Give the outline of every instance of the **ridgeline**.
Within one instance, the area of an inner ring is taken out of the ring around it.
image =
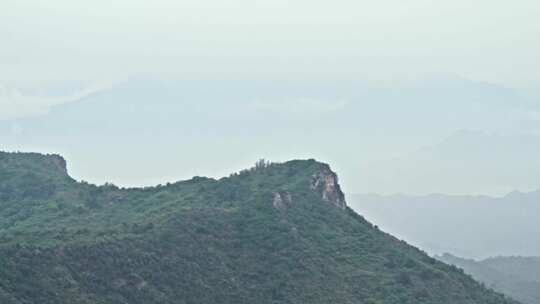
[[[379,230],[347,206],[336,175],[328,165],[312,160],[297,160],[279,164],[258,163],[255,167],[218,180],[202,177],[163,186],[125,189],[109,184],[98,186],[73,180],[67,173],[65,161],[57,155],[0,152],[0,304],[82,304],[223,303],[287,303],[446,304],[500,304],[517,303],[486,288],[458,269],[431,258],[421,251]]]

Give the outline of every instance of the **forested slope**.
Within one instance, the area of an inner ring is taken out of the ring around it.
[[[149,188],[122,189],[112,185],[97,186],[75,181],[66,172],[65,162],[60,156],[17,153],[0,153],[0,304],[118,303],[143,304],[160,303],[414,303],[490,303],[515,303],[481,285],[458,269],[431,258],[419,250],[379,230],[347,207],[336,177],[328,165],[311,160],[272,164],[260,163],[255,167],[218,180],[200,177],[181,182]]]

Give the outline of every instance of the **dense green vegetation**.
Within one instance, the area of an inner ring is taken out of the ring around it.
[[[448,263],[463,268],[465,272],[471,275],[478,280],[498,291],[506,294],[526,304],[536,304],[540,303],[540,257],[498,257],[490,258],[479,261],[468,259],[459,258],[450,254],[445,254],[436,258]]]
[[[219,180],[197,177],[187,181],[149,188],[124,189],[111,185],[97,186],[74,181],[67,175],[63,159],[58,156],[0,152],[0,304],[119,303],[340,303],[392,304],[421,303],[501,304],[514,302],[484,287],[458,269],[431,258],[419,250],[380,231],[355,212],[341,204],[342,194],[335,176],[327,165],[311,160],[272,164],[258,163],[256,167]]]

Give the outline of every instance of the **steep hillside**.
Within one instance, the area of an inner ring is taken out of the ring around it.
[[[445,254],[437,257],[438,259],[461,268],[478,280],[498,291],[506,294],[526,304],[536,304],[540,303],[540,257],[497,257],[479,261],[460,258],[449,254]]]
[[[487,289],[456,268],[445,264],[379,230],[347,207],[335,174],[328,165],[311,160],[274,164],[258,163],[256,167],[219,180],[197,177],[190,180],[162,186],[133,189],[120,189],[112,185],[97,186],[76,182],[66,174],[64,161],[58,156],[0,153],[0,160],[0,304],[118,303],[143,304],[160,303],[414,303],[476,303],[516,303]]]

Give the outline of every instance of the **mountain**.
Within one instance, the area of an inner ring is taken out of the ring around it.
[[[423,249],[432,254],[441,254],[448,252],[469,258],[482,259],[496,255],[507,256],[517,255],[526,256],[540,256],[540,245],[536,236],[540,234],[540,191],[526,193],[514,192],[502,197],[497,197],[462,195],[448,195],[436,194],[424,196],[397,195],[357,194],[349,195],[348,200],[352,209],[368,218],[382,229],[407,241]],[[455,229],[458,222],[460,229]]]
[[[444,254],[436,258],[447,263],[461,268],[478,280],[498,291],[506,294],[526,304],[536,304],[540,303],[540,257],[499,257],[491,258],[479,261],[468,259],[459,258],[450,254]]]
[[[540,135],[527,133],[491,133],[474,130],[459,130],[438,143],[424,147],[398,157],[364,164],[362,170],[371,173],[361,175],[357,180],[366,191],[384,194],[403,193],[421,195],[428,193],[467,194],[480,194],[503,195],[517,189],[528,191],[540,188],[540,160],[536,155],[540,148]],[[399,175],[399,179],[394,178]]]
[[[516,189],[527,191],[540,186],[540,171],[536,153],[539,149],[540,122],[537,118],[540,104],[528,102],[512,89],[454,77],[439,77],[410,84],[376,84],[359,81],[306,81],[302,82],[239,80],[166,80],[140,77],[94,91],[82,90],[86,95],[77,94],[77,85],[69,96],[85,96],[70,102],[50,107],[45,115],[0,121],[1,149],[58,152],[72,159],[70,173],[74,176],[99,184],[109,181],[125,186],[141,186],[188,178],[197,175],[225,176],[233,169],[250,165],[243,160],[261,157],[283,161],[293,158],[312,157],[330,160],[344,178],[348,188],[357,193],[369,191],[379,193],[482,193],[496,195]],[[44,93],[44,99],[64,99],[65,91]],[[475,189],[466,181],[469,176],[475,178]],[[148,155],[155,155],[151,163],[147,161]],[[184,162],[177,162],[178,155],[182,155]],[[401,179],[391,178],[397,172]],[[34,93],[22,91],[21,95]],[[463,132],[457,130],[479,130]]]
[[[433,259],[421,251],[379,230],[347,206],[336,175],[328,165],[312,160],[298,160],[277,164],[258,162],[256,166],[220,179],[197,177],[185,181],[145,188],[119,188],[111,184],[100,186],[75,181],[66,173],[64,160],[60,156],[19,153],[0,153],[0,302],[4,304],[121,303],[383,303],[437,303],[498,304],[515,302],[486,288],[456,268]]]

